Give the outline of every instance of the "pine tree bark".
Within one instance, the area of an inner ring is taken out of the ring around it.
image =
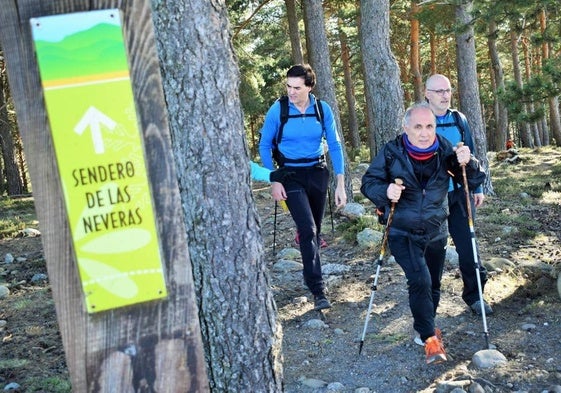
[[[556,143],[557,146],[561,146],[561,120],[559,108],[559,102],[558,97],[549,97],[548,100],[549,110],[550,128],[551,134]],[[547,16],[545,8],[541,10],[539,16],[540,28],[542,35],[545,33],[547,25]],[[549,43],[545,39],[542,45],[542,57],[544,62],[550,58]]]
[[[403,92],[400,81],[400,71],[395,58],[391,51],[389,36],[389,0],[361,0],[361,21],[360,26],[361,46],[365,79],[365,89],[366,103],[369,122],[367,129],[370,141],[370,151],[372,158],[383,145],[401,132],[401,123],[404,112],[403,101]]]
[[[343,68],[345,87],[345,95],[347,104],[348,118],[348,126],[349,130],[348,134],[350,141],[350,145],[354,152],[358,152],[360,145],[360,140],[358,126],[358,122],[356,110],[356,103],[354,87],[352,76],[350,57],[350,49],[347,43],[347,37],[342,27],[343,23],[342,19],[337,19],[340,27],[339,32],[339,39],[341,47],[341,59],[343,64]]]
[[[526,81],[530,80],[532,75],[530,60],[530,51],[527,39],[523,39],[522,42],[524,65],[524,69],[525,77]],[[533,120],[530,124],[529,122],[530,129],[533,136],[533,143],[535,147],[541,147],[542,145],[540,134],[538,128],[537,121]],[[531,101],[526,104],[527,112],[531,115],[533,115],[535,111],[535,105],[534,101]]]
[[[504,148],[508,137],[508,112],[506,106],[502,101],[498,99],[498,90],[504,90],[504,73],[496,43],[497,29],[495,20],[490,20],[488,28],[488,41],[489,55],[491,62],[493,86],[494,107],[495,117],[495,130],[488,136],[489,144],[492,150],[498,151]]]
[[[410,54],[410,70],[414,91],[414,100],[418,102],[422,101],[424,95],[423,82],[419,64],[420,54],[419,42],[420,26],[419,20],[415,17],[419,10],[419,7],[416,0],[412,0],[410,14],[411,14],[410,31],[410,43],[411,47]]]
[[[208,375],[212,392],[282,392],[281,338],[277,312],[270,286],[267,267],[263,255],[263,246],[258,215],[250,188],[249,161],[238,89],[239,75],[232,47],[226,7],[222,1],[197,0],[186,2],[179,0],[153,0],[154,19],[165,94],[169,114],[174,153],[186,222],[190,257],[193,268],[195,287],[199,303],[199,316],[205,349]]]
[[[518,41],[519,39],[515,23],[511,21],[510,42],[512,61],[514,78],[519,89],[522,89],[523,85],[518,50]],[[526,147],[533,148],[534,146],[531,134],[530,125],[525,121],[519,121],[518,128],[522,147]],[[522,104],[523,111],[527,114],[526,105]]]
[[[9,196],[24,194],[24,184],[19,169],[16,157],[16,151],[7,111],[6,98],[4,95],[3,76],[0,76],[0,145],[4,167],[0,167],[0,169],[4,169],[0,173],[5,173],[6,177],[5,181],[0,181],[0,193],[6,191]]]
[[[330,57],[322,3],[322,0],[306,0],[304,3],[304,16],[306,32],[306,38],[309,62],[316,74],[316,82],[315,91],[318,97],[326,101],[332,109],[343,148],[343,152],[345,164],[345,188],[348,199],[353,196],[349,162],[345,147],[345,139],[342,130],[339,107],[337,101]],[[331,188],[333,189],[335,185],[334,177],[332,175]]]
[[[285,0],[285,4],[287,15],[289,31],[289,38],[290,36],[292,58],[293,64],[301,64],[304,62],[303,58],[302,47],[300,37],[298,18],[298,13],[297,13],[295,0]]]
[[[480,161],[487,174],[483,189],[486,194],[493,194],[493,190],[488,162],[486,155],[487,151],[485,125],[484,125],[479,93],[476,62],[475,39],[473,27],[471,23],[471,12],[473,5],[473,0],[463,0],[456,8],[456,15],[457,23],[463,27],[456,35],[458,78],[461,111],[466,115],[474,140],[477,151],[477,157]]]

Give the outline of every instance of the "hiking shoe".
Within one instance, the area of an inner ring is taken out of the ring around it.
[[[441,338],[439,337],[440,331],[437,329],[435,329],[435,336],[429,337],[425,342],[426,364],[437,364],[442,362],[447,361],[446,355],[442,342]]]
[[[470,305],[470,308],[472,312],[478,315],[482,315],[481,308],[481,303],[479,300]],[[483,302],[485,313],[486,315],[490,315],[494,313],[491,307],[484,301]]]
[[[414,340],[413,338],[414,343],[420,346],[425,346],[425,344],[422,340],[419,333],[416,331],[415,330]],[[438,339],[442,341],[442,334],[440,329],[436,328],[435,329],[435,335],[436,335]]]
[[[328,243],[320,236],[320,248],[326,248],[328,247]],[[299,245],[299,234],[297,230],[295,237],[295,240],[294,240],[297,245]]]
[[[425,344],[420,337],[420,334],[416,331],[415,330],[414,340],[413,338],[414,343],[420,346],[424,346]]]
[[[319,295],[315,296],[314,307],[314,311],[319,311],[325,309],[331,308],[331,305],[327,298],[322,294],[323,295]]]

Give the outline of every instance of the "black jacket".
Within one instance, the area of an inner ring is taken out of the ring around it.
[[[374,203],[379,210],[384,211],[387,216],[391,202],[386,196],[387,186],[398,178],[402,180],[405,187],[395,208],[392,227],[407,231],[430,233],[438,232],[448,216],[448,204],[447,197],[451,173],[454,174],[453,180],[459,184],[463,184],[462,170],[457,160],[451,144],[444,138],[437,135],[439,142],[439,147],[436,153],[436,170],[430,177],[423,188],[415,175],[412,164],[402,142],[402,134],[394,140],[386,144],[374,159],[362,179],[361,192]],[[474,189],[484,181],[485,175],[476,159],[472,155],[472,160],[465,166],[470,190]]]

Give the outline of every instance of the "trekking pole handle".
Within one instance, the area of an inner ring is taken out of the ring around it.
[[[464,146],[464,142],[462,141],[461,141],[457,143],[456,146],[457,148],[461,148],[460,147]],[[464,167],[468,164],[466,163],[460,163],[460,166]]]
[[[398,201],[396,200],[392,200],[390,211],[386,225],[386,229],[385,234],[386,234],[390,224],[393,217],[393,212],[394,214],[395,207]],[[398,178],[396,178],[394,182],[398,185],[403,185],[403,183],[402,179]],[[386,236],[386,240],[387,242],[387,238]]]
[[[404,184],[403,183],[402,179],[398,178],[397,177],[394,181],[394,183],[400,186]],[[391,199],[392,203],[392,209],[393,207],[393,206],[399,201],[395,199]]]

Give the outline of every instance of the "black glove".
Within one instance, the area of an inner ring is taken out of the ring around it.
[[[289,168],[285,167],[281,167],[276,170],[271,172],[270,175],[270,181],[272,182],[276,182],[283,183],[288,180],[293,176],[295,175],[295,171],[290,171]]]

